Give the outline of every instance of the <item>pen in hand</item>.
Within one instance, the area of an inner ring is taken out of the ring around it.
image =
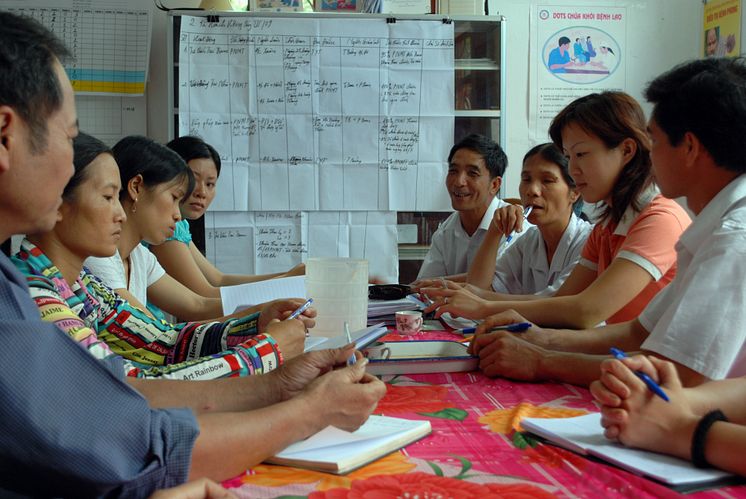
[[[669,398],[663,390],[652,378],[642,371],[637,370],[633,371],[635,375],[643,381],[651,391],[660,397],[667,402],[669,402]],[[622,350],[612,347],[610,350],[611,353],[615,358],[620,360],[626,358],[627,356]]]
[[[348,344],[353,342],[352,341],[351,336],[350,334],[348,322],[344,322],[344,326],[345,332],[347,339]],[[356,364],[356,357],[354,351],[349,358],[347,360],[347,365],[350,366]]]
[[[529,216],[533,209],[533,205],[530,205],[524,208],[524,220],[527,220],[528,216]],[[514,229],[506,238],[506,242],[510,242],[512,240],[513,236],[516,232]]]
[[[307,301],[290,314],[285,320],[291,320],[296,318],[306,310],[313,303],[313,299],[309,298]]]
[[[527,322],[522,322],[520,323],[515,323],[506,325],[496,326],[490,328],[490,332],[494,331],[503,330],[516,333],[524,332],[532,326],[532,324]],[[468,335],[475,334],[477,327],[469,327],[458,330],[464,335]]]

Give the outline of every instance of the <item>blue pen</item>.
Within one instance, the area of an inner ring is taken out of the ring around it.
[[[523,322],[521,323],[516,323],[505,325],[492,327],[490,331],[506,330],[505,331],[518,333],[519,332],[524,332],[533,325],[527,322]],[[470,327],[468,328],[464,328],[460,330],[463,335],[475,334],[477,327]]]
[[[529,216],[533,209],[533,205],[530,205],[524,208],[524,220],[527,220],[528,216]],[[516,232],[514,231],[506,237],[506,242],[509,242],[508,243],[512,240],[513,236]]]
[[[639,371],[634,371],[635,374],[646,384],[649,389],[664,400],[669,402],[669,398],[660,386],[651,378],[643,372]],[[611,353],[615,358],[620,360],[627,357],[627,356],[623,351],[613,347],[610,350]]]
[[[311,304],[313,303],[313,299],[309,298],[304,304],[299,307],[288,316],[287,320],[295,319],[307,309],[308,309]]]
[[[348,322],[344,322],[344,326],[346,337],[347,335],[347,340],[348,344],[353,342],[352,341],[351,336],[350,334]],[[347,360],[347,365],[350,366],[356,364],[356,357],[354,351],[349,358]]]

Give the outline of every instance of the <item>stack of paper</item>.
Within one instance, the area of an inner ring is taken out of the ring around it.
[[[431,433],[431,425],[429,421],[421,421],[373,415],[356,432],[347,432],[331,426],[305,440],[292,445],[266,461],[270,463],[306,468],[337,474],[344,474],[392,452]]]
[[[394,323],[394,318],[395,312],[405,310],[419,310],[423,308],[422,302],[416,299],[415,295],[409,295],[404,298],[397,300],[368,300],[368,319],[369,323],[382,321],[390,325]]]

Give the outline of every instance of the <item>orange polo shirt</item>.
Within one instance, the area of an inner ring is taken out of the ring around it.
[[[647,195],[648,201],[639,213],[629,207],[618,224],[597,224],[591,233],[581,253],[580,264],[596,272],[599,277],[616,258],[623,258],[631,261],[642,267],[653,277],[653,281],[628,303],[606,320],[609,324],[622,322],[634,319],[639,315],[653,297],[674,278],[676,271],[676,256],[675,245],[683,231],[691,224],[691,219],[687,213],[679,204],[656,193],[652,193]]]

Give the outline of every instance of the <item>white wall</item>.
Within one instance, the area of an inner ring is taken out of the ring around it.
[[[506,107],[504,111],[505,121],[500,125],[506,127],[507,143],[505,147],[509,162],[505,183],[507,197],[517,197],[518,189],[520,162],[524,154],[533,144],[529,143],[528,132],[528,86],[529,64],[529,18],[531,10],[537,5],[600,6],[627,7],[627,78],[629,87],[625,90],[640,101],[648,113],[649,109],[642,97],[642,91],[646,82],[678,63],[698,56],[703,9],[702,0],[620,0],[614,1],[556,0],[541,2],[522,0],[489,0],[489,13],[506,17],[507,60],[502,64],[506,71]]]
[[[171,44],[167,37],[167,25],[171,19],[167,13],[153,7],[153,30],[151,48],[151,56],[149,69],[150,73],[147,91],[147,118],[148,136],[156,141],[165,142],[169,140],[168,131],[169,122],[172,118],[168,105],[168,71],[172,70],[167,65],[167,52],[170,48]],[[191,8],[199,6],[201,0],[180,0],[167,2],[168,7]]]
[[[506,73],[506,107],[504,111],[507,142],[504,146],[511,165],[506,173],[505,184],[507,197],[516,197],[519,177],[517,173],[521,159],[531,145],[528,138],[528,101],[529,49],[529,13],[537,4],[625,6],[628,14],[627,35],[627,72],[629,87],[626,91],[642,102],[647,112],[641,93],[647,81],[678,63],[697,56],[701,40],[702,0],[618,0],[614,1],[556,0],[538,3],[525,0],[489,0],[490,13],[504,15],[507,20],[507,60],[503,63]],[[167,51],[170,45],[166,35],[166,28],[169,18],[165,12],[154,9],[153,32],[148,90],[148,136],[163,143],[168,139],[168,124],[171,117],[168,110],[167,65]],[[170,3],[185,7],[193,7],[199,5],[199,0],[182,0]],[[742,51],[746,49],[742,39]]]

